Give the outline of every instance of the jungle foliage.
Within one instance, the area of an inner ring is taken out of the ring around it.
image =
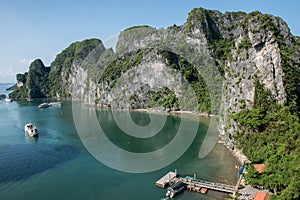
[[[238,142],[239,146],[252,162],[248,168],[245,177],[248,184],[262,186],[270,190],[276,194],[271,197],[277,199],[300,199],[300,183],[299,179],[300,175],[300,124],[298,116],[294,113],[291,112],[290,106],[283,106],[276,104],[269,91],[263,89],[263,86],[256,82],[255,101],[254,107],[251,111],[247,109],[233,116],[233,119],[237,121],[240,125],[240,130],[235,137]],[[253,164],[257,163],[263,163],[267,165],[266,169],[260,174],[254,169]]]

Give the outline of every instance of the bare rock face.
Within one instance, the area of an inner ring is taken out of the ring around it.
[[[86,95],[90,97],[90,95],[86,94],[85,88],[87,87],[88,75],[87,70],[83,69],[80,65],[73,63],[71,67],[71,71],[68,82],[70,83],[70,89],[69,89],[72,95],[72,98],[77,99],[77,98],[80,99],[84,97],[84,95]]]
[[[223,85],[222,110],[223,115],[222,115],[220,123],[220,132],[227,135],[236,132],[235,122],[228,117],[246,108],[250,109],[253,107],[255,99],[255,86],[254,81],[257,80],[267,89],[268,89],[279,104],[283,104],[286,100],[287,95],[285,90],[284,81],[284,75],[282,63],[282,58],[280,49],[276,34],[273,30],[263,29],[262,24],[266,23],[258,19],[261,14],[257,14],[257,16],[247,18],[245,22],[247,23],[249,29],[238,28],[239,37],[235,37],[235,47],[237,48],[231,50],[232,58],[226,65],[225,78]],[[268,15],[269,23],[278,29],[283,36],[286,40],[286,46],[290,45],[291,38],[288,27],[279,19]]]
[[[130,70],[125,73],[119,80],[112,93],[112,107],[121,108],[147,108],[147,106],[150,102],[150,99],[147,99],[146,94],[150,91],[156,91],[161,88],[166,87],[173,91],[177,97],[182,93],[181,90],[181,75],[176,76],[175,70],[171,70],[164,62],[158,61],[149,61],[144,62],[138,66],[134,67]],[[131,99],[134,97],[136,99]]]
[[[180,107],[181,109],[196,110],[197,108],[197,103],[195,95],[192,91],[187,95],[187,91],[191,90],[187,82],[180,72],[171,67],[163,56],[162,53],[155,49],[143,50],[143,56],[139,58],[140,60],[134,65],[129,65],[128,70],[123,70],[120,76],[113,80],[104,75],[110,70],[109,66],[100,76],[104,79],[96,84],[92,81],[87,79],[87,72],[78,67],[74,66],[74,72],[72,76],[72,83],[77,84],[74,95],[84,98],[86,104],[94,104],[103,107],[111,107],[117,109],[153,108],[163,110],[165,109],[162,104],[157,102],[160,97],[162,101],[167,101],[164,97],[171,97],[173,94],[178,103],[177,107],[171,103],[168,109],[175,109]],[[126,61],[133,58],[128,55],[121,60],[121,65],[126,65]],[[89,80],[88,87],[81,83]],[[153,101],[154,96],[158,99]],[[115,73],[113,77],[118,76]]]
[[[227,135],[236,131],[235,122],[228,117],[245,109],[252,109],[255,99],[255,81],[257,81],[270,91],[278,104],[283,104],[287,99],[287,93],[285,87],[283,61],[281,47],[292,48],[295,44],[295,37],[291,35],[287,24],[280,18],[255,12],[249,14],[242,12],[229,12],[223,13],[200,8],[190,11],[186,24],[179,26],[174,25],[166,29],[157,29],[147,26],[128,28],[120,34],[115,58],[124,56],[128,54],[134,54],[137,50],[151,48],[165,49],[185,58],[197,68],[198,73],[202,74],[211,95],[219,96],[219,108],[220,122],[219,129],[221,134]],[[130,69],[123,71],[120,79],[114,80],[116,83],[112,88],[108,80],[96,83],[86,78],[86,72],[78,70],[78,81],[83,85],[77,90],[80,96],[84,96],[86,103],[119,108],[144,108],[149,102],[149,97],[145,97],[146,91],[155,91],[164,86],[170,89],[177,97],[182,96],[182,74],[176,74],[160,56],[152,52],[151,56],[143,55],[142,62],[130,67]],[[221,90],[213,86],[221,78]],[[213,68],[223,70],[216,72]],[[72,82],[77,82],[75,77]],[[83,87],[88,84],[88,89]],[[213,73],[208,73],[209,69]]]
[[[51,64],[51,69],[49,74],[50,90],[50,95],[56,97],[71,97],[74,90],[76,96],[78,92],[82,93],[73,89],[74,88],[73,84],[78,83],[75,87],[79,87],[77,85],[85,85],[88,83],[82,78],[88,78],[83,76],[83,74],[79,72],[82,70],[87,71],[87,68],[92,67],[84,65],[87,61],[95,64],[96,62],[105,50],[105,48],[100,40],[96,39],[89,39],[79,42],[75,42],[73,43],[59,54],[57,55],[55,59]],[[75,75],[78,74],[78,81],[77,79]]]

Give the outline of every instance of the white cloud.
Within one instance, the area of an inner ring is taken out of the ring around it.
[[[29,67],[30,63],[34,61],[34,59],[32,58],[24,58],[20,60],[19,61],[19,62],[22,66]]]
[[[12,82],[16,82],[16,74],[18,73],[11,68],[6,68],[5,70],[1,69],[0,70],[0,83]]]
[[[23,73],[28,70],[30,63],[35,59],[29,58],[24,58],[20,60],[13,63],[5,64],[1,63],[0,70],[0,83],[8,82],[13,83],[11,82],[16,82],[16,75],[19,73]],[[10,67],[7,67],[8,65]],[[6,67],[4,67],[5,65]],[[12,67],[13,66],[15,67]]]

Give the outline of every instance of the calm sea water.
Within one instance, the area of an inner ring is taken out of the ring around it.
[[[237,179],[237,171],[233,168],[237,163],[226,149],[218,143],[211,153],[203,159],[198,159],[198,152],[209,122],[208,118],[199,118],[199,126],[197,135],[192,145],[180,158],[170,165],[157,171],[138,174],[121,172],[107,167],[92,156],[85,147],[79,137],[74,124],[72,112],[72,105],[70,101],[63,101],[63,105],[60,109],[54,107],[43,109],[36,107],[44,100],[35,100],[30,102],[17,102],[7,103],[0,100],[0,200],[18,199],[43,200],[65,199],[80,200],[84,199],[91,200],[95,199],[130,200],[134,199],[153,200],[158,200],[164,197],[166,189],[161,189],[155,186],[155,182],[167,172],[176,168],[180,174],[191,175],[196,172],[198,178],[230,184],[234,184]],[[106,136],[115,144],[121,148],[134,152],[143,152],[152,151],[162,147],[169,142],[176,132],[172,132],[172,128],[176,129],[183,117],[167,115],[167,122],[160,135],[156,138],[157,142],[125,136],[113,121],[111,111],[105,110],[100,110],[96,112],[103,129],[110,133]],[[180,200],[207,199],[225,199],[228,195],[216,192],[210,191],[205,195],[187,192],[175,197]],[[24,125],[28,122],[34,123],[38,128],[41,136],[37,139],[29,138],[24,135]],[[131,117],[138,124],[146,126],[149,122],[149,114],[132,111]],[[8,85],[0,84],[0,93],[4,93]],[[86,122],[86,129],[91,131],[90,125]],[[144,163],[150,165],[152,163]]]

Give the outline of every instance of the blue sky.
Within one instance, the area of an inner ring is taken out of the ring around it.
[[[87,0],[83,1],[73,0],[29,0],[25,1],[21,0],[0,0],[0,82],[15,82],[15,74],[27,71],[29,64],[32,59],[41,58],[47,66],[54,60],[55,56],[70,44],[75,41],[79,41],[88,38],[98,38],[104,41],[108,38],[117,34],[126,28],[136,25],[149,25],[155,27],[167,27],[174,24],[180,25],[184,23],[189,12],[196,7],[202,7],[208,9],[220,10],[221,12],[230,11],[241,11],[250,12],[256,10],[282,17],[288,23],[292,33],[295,35],[300,35],[300,28],[299,24],[300,14],[300,1],[296,0],[194,0],[108,0]]]

